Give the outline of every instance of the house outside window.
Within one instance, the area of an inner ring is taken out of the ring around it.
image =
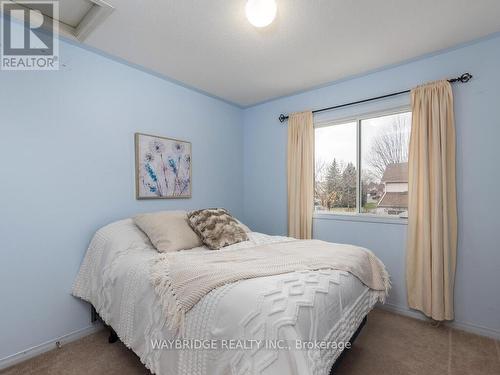
[[[407,218],[408,196],[408,151],[411,122],[411,113],[407,109],[402,110],[369,115],[338,122],[328,122],[315,125],[315,192],[314,203],[316,212],[339,214],[361,214],[391,217]]]
[[[401,163],[392,163],[387,166],[381,181],[384,189],[383,194],[377,202],[376,214],[398,215],[401,217],[407,217],[408,201],[408,162],[403,162]]]

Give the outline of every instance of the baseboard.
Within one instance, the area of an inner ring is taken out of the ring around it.
[[[500,331],[493,329],[469,323],[455,321],[447,322],[445,324],[450,327],[468,332],[498,340],[500,340]],[[378,307],[398,314],[421,320],[429,320],[425,315],[414,310],[411,310],[407,308],[387,302],[384,304],[378,304]]]
[[[4,358],[0,359],[0,370],[7,368],[48,351],[57,348],[57,342],[63,345],[76,340],[103,329],[103,326],[100,322],[92,325],[75,331],[57,338],[55,338],[46,342],[32,347],[12,355],[10,355]]]

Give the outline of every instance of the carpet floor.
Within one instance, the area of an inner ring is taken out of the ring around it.
[[[352,347],[338,364],[335,374],[342,375],[393,375],[445,375],[500,375],[500,342],[495,340],[452,329],[445,326],[432,327],[429,323],[394,314],[380,309],[376,309],[369,314],[367,323]],[[0,375],[84,375],[88,374],[125,375],[149,375],[149,371],[141,364],[137,356],[121,343],[107,344],[107,331],[101,331],[7,369],[0,371]]]

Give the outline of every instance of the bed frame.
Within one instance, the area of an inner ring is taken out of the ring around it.
[[[109,334],[108,341],[111,344],[116,342],[119,338],[117,334],[111,326],[105,324],[105,327],[109,330]],[[103,321],[97,312],[93,305],[91,305],[91,322],[94,323],[98,321],[100,321],[104,323]]]
[[[367,315],[366,315],[354,333],[349,340],[349,341],[351,348],[352,346],[362,329],[365,325],[367,321]],[[342,360],[347,354],[349,349],[345,350],[342,351],[342,352],[334,363],[330,371],[329,375],[334,375],[334,374],[338,368],[339,365]]]
[[[349,340],[350,346],[352,346],[361,331],[365,325],[367,321],[367,314],[361,322],[357,329],[354,333]],[[349,350],[343,350],[333,365],[330,371],[329,375],[333,375],[336,370],[337,370],[338,366]],[[119,338],[117,334],[111,326],[105,325],[109,331],[108,342],[111,344],[117,342]],[[98,320],[102,320],[93,306],[91,304],[91,318],[92,324]]]

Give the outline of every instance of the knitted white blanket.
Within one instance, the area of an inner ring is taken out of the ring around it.
[[[296,240],[269,244],[236,250],[200,251],[189,251],[159,254],[154,260],[151,269],[151,281],[166,313],[168,328],[183,328],[185,314],[203,297],[212,290],[223,285],[241,280],[305,270],[332,269],[346,271],[357,277],[360,281],[371,289],[380,292],[378,298],[383,302],[390,287],[389,276],[382,262],[369,250],[356,246],[330,243],[317,240]]]

